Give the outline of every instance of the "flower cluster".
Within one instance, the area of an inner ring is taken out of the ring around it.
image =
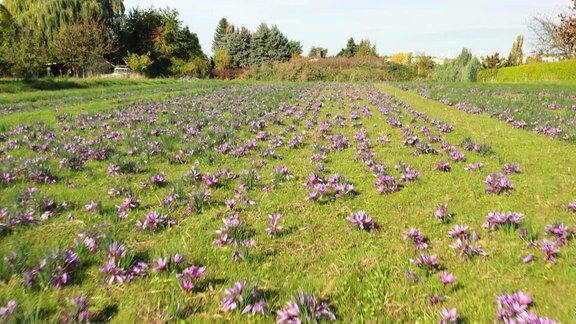
[[[399,186],[396,182],[396,178],[392,175],[386,175],[381,173],[377,175],[376,185],[378,193],[385,193],[396,192],[400,190]]]
[[[193,265],[184,269],[181,273],[176,274],[176,277],[179,279],[182,290],[187,292],[192,290],[196,287],[194,281],[204,276],[206,271],[206,266],[197,266]]]
[[[154,233],[163,228],[175,225],[175,220],[168,219],[168,215],[162,215],[156,211],[152,211],[146,215],[144,221],[137,220],[135,224],[137,229],[140,231],[149,230]]]
[[[132,261],[132,258],[128,258],[127,255],[126,246],[117,242],[114,242],[108,246],[108,260],[104,265],[100,267],[100,272],[106,276],[109,276],[107,282],[110,285],[116,283],[121,284],[127,281],[129,281],[137,277],[145,276],[148,266],[144,261]]]
[[[339,174],[335,174],[327,179],[321,175],[317,175],[316,173],[311,173],[303,187],[310,189],[310,191],[306,199],[308,201],[321,201],[327,199],[332,199],[355,195],[354,185],[349,182],[347,178]]]
[[[494,174],[489,174],[486,179],[485,182],[487,186],[486,193],[493,193],[499,195],[503,193],[509,196],[513,187],[509,180],[504,174],[501,173],[496,175]]]
[[[313,294],[308,295],[302,292],[297,295],[293,295],[291,301],[287,302],[285,308],[281,309],[277,311],[277,323],[317,323],[319,320],[324,319],[331,321],[337,320],[334,314],[330,309],[329,306],[326,302],[318,302]]]
[[[439,171],[448,172],[452,171],[451,170],[451,167],[449,163],[445,161],[440,161],[442,162],[439,162],[436,169]]]
[[[232,288],[225,289],[225,295],[222,300],[222,308],[226,311],[242,310],[242,314],[252,313],[252,315],[259,313],[263,315],[267,315],[267,304],[262,298],[261,300],[257,284],[251,285],[244,281],[236,281]]]
[[[555,237],[554,243],[557,245],[563,245],[574,236],[574,234],[569,227],[565,225],[561,222],[553,224],[545,225],[545,234]]]
[[[512,174],[515,173],[521,173],[522,171],[522,170],[519,164],[515,163],[507,163],[503,165],[502,169],[502,173],[506,175]]]
[[[249,237],[249,232],[242,222],[239,218],[239,213],[235,212],[229,217],[222,219],[224,226],[217,230],[216,233],[220,236],[212,242],[215,245],[221,247],[228,245],[231,245],[235,248],[231,260],[236,261],[245,257],[251,247],[253,247],[255,242],[254,239]]]
[[[426,242],[426,238],[421,234],[421,232],[417,229],[413,227],[409,230],[405,231],[403,238],[403,240],[406,240],[411,239],[413,242],[416,250],[425,249],[429,246]]]
[[[523,291],[518,291],[512,295],[505,293],[496,297],[497,311],[496,316],[497,320],[506,323],[543,323],[551,324],[556,322],[545,317],[540,317],[532,311],[528,309],[534,301]]]
[[[490,212],[487,216],[485,221],[481,227],[492,230],[501,227],[517,228],[520,224],[520,222],[524,219],[525,215],[520,213],[514,212],[508,212],[504,213]]]
[[[464,225],[456,225],[453,229],[448,232],[448,236],[457,240],[449,246],[458,251],[459,255],[462,260],[471,259],[477,255],[488,256],[488,254],[478,243],[479,239],[480,239],[476,231],[468,232],[468,226]]]
[[[347,219],[349,222],[351,227],[356,227],[361,230],[372,231],[376,231],[377,227],[376,223],[374,223],[371,217],[367,215],[368,214],[364,211],[360,211],[356,212],[353,212]]]

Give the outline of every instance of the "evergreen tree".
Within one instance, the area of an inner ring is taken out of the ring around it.
[[[271,60],[271,55],[273,55],[273,50],[271,42],[272,33],[270,28],[264,23],[261,23],[258,28],[256,32],[252,34],[250,52],[250,64],[259,64]]]
[[[289,41],[281,31],[275,25],[270,28],[270,34],[268,42],[268,50],[269,48],[268,56],[269,60],[276,61],[284,62],[290,60],[291,56],[292,56],[291,49],[289,45]]]
[[[342,57],[354,57],[356,54],[358,50],[358,46],[355,42],[353,38],[352,37],[348,39],[347,43],[346,48],[341,49],[341,51],[335,56]]]
[[[225,37],[223,39],[223,49],[228,52],[232,59],[232,67],[242,67],[249,66],[251,61],[251,57],[250,53],[251,49],[251,35],[250,31],[243,27],[239,29],[237,29],[232,26],[232,28],[229,27]]]
[[[216,53],[217,50],[222,49],[223,44],[222,43],[223,39],[225,36],[230,25],[229,24],[226,18],[222,18],[219,22],[215,32],[214,38],[212,44],[212,53]]]

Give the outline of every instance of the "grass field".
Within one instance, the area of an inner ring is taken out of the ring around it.
[[[514,128],[485,114],[468,114],[412,92],[387,85],[354,84],[234,83],[167,81],[0,94],[0,256],[0,307],[5,307],[3,320],[14,322],[106,321],[119,322],[272,322],[296,316],[348,322],[436,322],[453,318],[447,311],[455,308],[461,322],[491,322],[500,317],[542,316],[569,323],[576,315],[576,253],[573,242],[576,205],[576,147],[571,143]],[[556,90],[532,86],[563,107],[565,99]],[[532,302],[520,294],[502,299],[499,307],[496,297],[521,291],[531,296]],[[502,181],[487,186],[491,176]],[[305,292],[307,303],[294,296]]]

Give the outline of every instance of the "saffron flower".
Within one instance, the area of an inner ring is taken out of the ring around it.
[[[458,323],[459,316],[455,307],[449,310],[448,309],[444,307],[440,312],[441,318],[439,322],[440,324],[457,323]]]
[[[495,212],[491,212],[487,215],[485,223],[481,227],[488,229],[493,230],[500,227],[505,226],[509,228],[514,228],[518,227],[520,223],[525,217],[523,214],[515,212],[499,213]]]
[[[474,171],[482,169],[484,166],[484,164],[483,163],[475,162],[477,163],[472,163],[467,165],[464,169],[467,171]]]
[[[270,235],[275,236],[278,231],[283,229],[283,226],[279,225],[278,224],[279,221],[283,216],[284,215],[275,213],[268,216],[269,217],[269,221],[268,226],[264,231]]]
[[[314,295],[308,295],[302,292],[298,295],[293,295],[291,301],[287,302],[285,307],[277,311],[277,323],[316,323],[322,319],[326,319],[330,321],[335,321],[336,319],[335,315],[330,309],[327,303],[325,302],[318,303]]]
[[[505,293],[496,297],[497,310],[496,315],[496,319],[505,323],[546,323],[551,324],[553,323],[558,323],[545,317],[538,317],[533,311],[529,311],[529,308],[533,302],[532,298],[522,291],[518,291],[512,295]]]
[[[442,162],[439,162],[436,169],[439,171],[448,172],[452,171],[451,170],[451,168],[448,162],[444,161],[440,161]]]
[[[89,312],[88,307],[88,303],[85,298],[81,295],[72,299],[71,302],[74,308],[74,309],[70,317],[74,319],[77,323],[89,322],[90,313]]]
[[[453,284],[455,280],[455,276],[451,273],[445,271],[441,274],[440,279],[444,286],[446,286],[450,284]]]
[[[560,249],[557,249],[557,245],[555,242],[551,242],[546,239],[543,239],[540,245],[541,249],[544,253],[544,260],[552,263],[556,263],[557,261],[557,257],[560,253]]]
[[[359,211],[357,212],[353,212],[347,219],[350,223],[351,228],[352,227],[357,227],[361,230],[371,231],[375,231],[376,229],[376,225],[371,218],[365,211]]]
[[[166,271],[168,267],[168,258],[164,257],[166,258],[158,258],[154,260],[155,264],[154,269],[156,271]]]
[[[514,173],[521,173],[522,171],[521,167],[516,163],[507,163],[503,165],[502,169],[502,173],[506,175],[508,175]]]
[[[567,211],[571,211],[576,213],[576,198],[573,202],[569,203],[566,205],[565,206],[565,210]]]
[[[545,231],[547,235],[550,235],[555,237],[555,244],[560,246],[566,244],[566,243],[569,239],[573,237],[573,234],[569,227],[564,225],[562,222],[552,225],[550,224],[545,226]]]
[[[486,193],[493,193],[499,195],[503,193],[509,196],[511,191],[514,187],[513,186],[508,179],[504,174],[501,173],[496,175],[492,174],[488,175],[484,182],[487,184]]]
[[[253,316],[259,313],[266,316],[267,310],[266,301],[259,299],[259,292],[256,284],[250,285],[245,281],[237,281],[232,288],[225,289],[225,295],[222,300],[222,308],[226,311],[242,310],[242,314],[252,313]]]
[[[429,246],[426,242],[426,238],[423,236],[419,230],[413,227],[409,230],[405,231],[403,238],[404,241],[411,239],[413,242],[416,250],[426,249]]]
[[[0,307],[0,319],[3,321],[8,322],[8,319],[13,316],[18,305],[16,301],[12,300],[9,300],[6,306]]]
[[[437,208],[434,213],[435,218],[442,222],[446,222],[450,219],[452,215],[449,210],[447,204],[439,204],[437,207]]]

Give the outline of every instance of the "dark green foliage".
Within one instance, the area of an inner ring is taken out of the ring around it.
[[[342,49],[341,50],[337,55],[339,57],[354,57],[356,54],[358,50],[358,46],[355,42],[353,38],[352,37],[348,39],[346,47]]]
[[[473,57],[469,49],[464,48],[459,56],[454,60],[447,62],[444,64],[435,66],[432,74],[432,78],[438,81],[461,82],[476,82],[478,74],[481,69],[481,64],[477,58]]]
[[[158,9],[154,8],[142,9],[137,8],[130,11],[126,19],[126,23],[122,38],[125,45],[123,49],[126,54],[122,57],[126,57],[128,52],[133,54],[144,55],[148,53],[153,62],[146,71],[152,76],[158,76],[190,74],[201,77],[205,72],[200,73],[195,69],[189,69],[182,67],[191,62],[206,61],[200,65],[208,65],[208,60],[202,51],[197,35],[193,33],[186,27],[182,26],[182,22],[178,19],[179,13],[172,9]]]
[[[220,38],[219,46],[231,56],[232,60],[232,66],[236,68],[244,67],[261,64],[265,62],[274,61],[284,62],[289,60],[294,54],[301,54],[302,50],[301,44],[296,41],[291,41],[279,30],[277,26],[268,27],[265,23],[261,23],[256,32],[252,33],[247,29],[243,27],[238,29],[228,24],[228,28],[224,36]]]
[[[482,64],[483,69],[493,69],[503,67],[505,66],[506,62],[503,58],[500,57],[499,53],[495,53],[495,54],[487,56],[483,61]]]
[[[222,41],[225,36],[228,29],[230,25],[229,24],[226,18],[222,18],[219,22],[215,32],[214,38],[212,44],[212,52],[215,53],[220,49],[223,49],[223,46]]]

